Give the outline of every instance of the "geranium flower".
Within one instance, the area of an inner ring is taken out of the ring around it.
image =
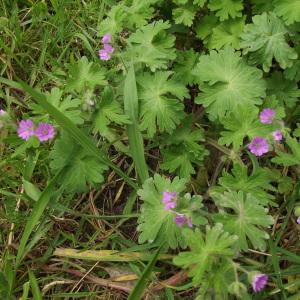
[[[261,123],[266,124],[272,124],[273,121],[276,115],[276,114],[275,110],[274,110],[270,108],[265,108],[260,114],[260,119]]]
[[[17,132],[19,137],[27,141],[29,138],[35,134],[34,125],[32,121],[33,120],[27,119],[29,120],[22,120],[19,124],[19,126]]]
[[[265,138],[261,137],[257,136],[259,137],[255,137],[248,146],[250,152],[257,156],[261,156],[269,151],[269,146],[267,141]]]

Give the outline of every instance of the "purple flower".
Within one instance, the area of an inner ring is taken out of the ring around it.
[[[2,109],[0,109],[0,116],[4,116],[6,113],[7,112]]]
[[[112,35],[108,33],[109,34],[105,34],[102,38],[102,42],[103,44],[107,44],[111,42],[112,36]]]
[[[186,224],[191,228],[193,227],[192,223],[191,218],[189,218],[183,214],[181,214],[177,213],[174,219],[174,220],[177,225],[177,226],[181,227]]]
[[[114,52],[115,49],[109,44],[104,44],[103,49],[103,50],[110,54]]]
[[[109,54],[106,50],[102,49],[100,51],[99,49],[98,55],[99,53],[99,58],[102,60],[106,61],[110,60],[111,57],[110,52]]]
[[[248,146],[249,149],[251,153],[255,154],[257,156],[261,156],[269,151],[269,146],[266,139],[262,137],[258,136],[259,137],[255,137]]]
[[[34,124],[33,124],[32,120],[28,119],[29,120],[22,120],[19,124],[19,126],[17,132],[19,137],[27,141],[29,138],[35,134],[34,128]]]
[[[254,275],[252,279],[252,283],[251,284],[254,292],[258,292],[262,290],[266,285],[268,281],[268,276],[266,274],[260,273],[255,275]]]
[[[162,202],[164,205],[164,209],[167,210],[174,209],[176,206],[177,205],[176,202],[177,193],[175,192],[163,192],[163,195]]]
[[[275,110],[274,110],[270,108],[266,108],[263,110],[262,111],[259,116],[260,118],[261,123],[266,124],[272,124],[272,123],[274,119],[276,114]]]
[[[39,141],[46,141],[52,139],[55,135],[55,130],[53,126],[47,123],[40,123],[36,129],[35,131],[35,135],[38,137]]]
[[[281,131],[278,129],[276,130],[272,133],[272,135],[275,141],[279,141],[278,142],[282,140],[283,136]]]
[[[297,217],[296,221],[298,225],[299,223],[300,225],[300,217]]]

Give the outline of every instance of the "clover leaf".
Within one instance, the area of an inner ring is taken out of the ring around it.
[[[273,13],[263,13],[263,14],[254,16],[252,19],[253,23],[245,26],[244,32],[241,36],[242,39],[241,46],[244,50],[244,54],[250,53],[250,62],[254,64],[262,64],[264,71],[268,72],[272,64],[273,57],[283,69],[292,66],[294,60],[297,59],[297,54],[295,50],[289,46],[286,36],[288,32],[282,21]]]
[[[141,215],[138,221],[138,231],[140,232],[139,239],[139,243],[143,243],[147,242],[151,243],[155,241],[159,243],[165,242],[167,246],[174,249],[179,246],[185,248],[186,243],[182,234],[182,229],[178,227],[174,221],[174,212],[170,210],[165,210],[162,202],[163,192],[168,191],[179,194],[184,191],[186,182],[186,180],[176,177],[171,181],[155,173],[154,178],[150,178],[145,181],[142,187],[138,192],[138,194],[143,202],[141,209]]]
[[[181,101],[188,96],[188,90],[183,84],[170,77],[172,72],[159,71],[154,74],[147,73],[139,76],[137,80],[140,88],[139,91],[139,98],[141,102],[141,130],[147,130],[150,137],[153,137],[157,130],[161,132],[167,132],[171,133],[176,127],[176,126],[184,116],[183,105]]]
[[[211,50],[209,55],[202,55],[199,60],[199,62],[194,71],[195,75],[202,84],[200,82],[200,88],[202,91],[196,100],[197,103],[202,104],[206,107],[211,119],[214,119],[225,116],[229,112],[236,110],[239,105],[256,105],[261,103],[261,97],[265,96],[265,84],[262,78],[262,71],[254,67],[248,66],[240,56],[239,52],[234,52],[234,49],[229,46],[218,52]]]
[[[260,205],[258,200],[253,195],[249,193],[229,191],[230,192],[218,193],[212,193],[211,195],[219,209],[219,213],[214,216],[215,221],[224,224],[224,229],[230,233],[238,236],[238,240],[237,245],[238,249],[246,251],[250,247],[248,239],[254,247],[264,251],[266,247],[265,239],[270,238],[265,229],[274,223],[272,216],[268,215],[268,211],[264,206]]]

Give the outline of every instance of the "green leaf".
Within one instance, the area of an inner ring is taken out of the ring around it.
[[[292,24],[296,22],[300,22],[300,1],[298,0],[275,0],[274,3],[274,12],[284,20],[287,25],[288,25]]]
[[[222,22],[223,21],[229,19],[230,17],[232,18],[241,17],[242,15],[243,4],[241,0],[210,0],[208,6],[208,8],[212,11],[216,11],[216,16],[218,16]]]
[[[94,122],[95,122],[94,127],[96,132],[103,134],[109,130],[108,126],[112,123],[119,124],[119,125],[126,124],[130,124],[129,118],[124,112],[120,103],[114,99],[113,91],[110,87],[106,87],[103,92],[101,101],[98,106],[95,117]]]
[[[211,37],[208,42],[208,48],[211,49],[218,49],[222,48],[227,45],[229,45],[236,49],[240,49],[240,37],[243,31],[243,29],[245,25],[245,17],[237,19],[230,19],[219,24],[219,25],[212,29],[212,33]]]
[[[130,149],[138,175],[142,183],[149,177],[148,168],[144,154],[144,144],[142,135],[139,129],[138,119],[139,105],[137,91],[136,81],[134,68],[133,64],[132,64],[125,79],[124,88],[124,104],[126,113],[128,114],[130,118],[131,124],[127,126],[128,137],[129,141]]]
[[[234,256],[234,252],[233,247],[237,240],[237,236],[232,236],[223,231],[222,224],[218,223],[213,227],[206,226],[206,234],[202,233],[197,228],[194,232],[190,229],[184,229],[183,234],[190,248],[190,251],[182,252],[173,259],[174,264],[184,269],[189,269],[189,276],[192,277],[192,281],[195,286],[202,284],[204,278],[213,271],[218,274],[218,267],[222,266],[223,263]]]
[[[67,81],[66,86],[67,91],[72,91],[74,90],[78,92],[84,92],[87,88],[92,90],[97,86],[103,86],[107,84],[104,74],[104,70],[97,65],[92,62],[89,62],[87,58],[84,55],[79,61],[74,64],[70,65],[69,70],[69,77]]]
[[[212,33],[213,29],[219,24],[218,19],[214,14],[210,14],[202,17],[196,27],[195,31],[198,38],[204,40],[204,41],[206,44],[209,40],[209,38]]]
[[[272,180],[271,171],[261,168],[257,168],[253,171],[251,175],[248,175],[248,168],[239,164],[234,164],[232,169],[231,174],[224,169],[222,176],[219,180],[219,185],[222,187],[214,187],[210,190],[214,191],[223,192],[227,190],[242,191],[246,193],[250,193],[258,200],[260,204],[265,205],[271,204],[273,205],[275,204],[271,202],[276,198],[270,193],[267,191],[277,191],[271,184]]]
[[[126,11],[123,3],[120,3],[120,4],[112,6],[108,11],[107,17],[98,25],[98,31],[100,36],[102,36],[105,34],[109,33],[113,35],[120,33],[123,29],[126,18]]]
[[[188,5],[182,6],[177,8],[172,11],[173,18],[176,24],[182,24],[190,27],[193,23],[194,18],[196,14],[196,7],[190,4]]]
[[[81,124],[85,123],[81,115],[81,111],[80,107],[82,103],[83,102],[79,99],[73,99],[71,95],[68,95],[63,97],[63,91],[56,87],[52,88],[50,93],[46,93],[47,100],[56,108],[67,117],[75,124]],[[49,115],[45,114],[45,110],[39,105],[34,103],[29,106],[35,111],[32,112],[41,116],[41,118],[45,118],[46,117],[48,121],[49,119]]]
[[[176,126],[184,116],[183,105],[179,100],[182,100],[186,97],[188,97],[188,91],[184,84],[178,82],[172,78],[170,78],[172,72],[168,72],[158,71],[154,75],[147,73],[139,76],[137,81],[140,87],[139,98],[141,102],[141,129],[146,130],[151,138],[158,131],[171,133],[176,127]]]
[[[198,143],[204,141],[204,133],[202,129],[192,129],[192,123],[193,121],[192,116],[188,116],[183,122],[182,125],[175,130],[172,135],[168,135],[163,137],[162,146],[163,162],[160,167],[165,170],[169,170],[171,172],[177,171],[177,174],[181,177],[186,178],[190,178],[190,175],[195,173],[193,165],[194,163],[200,165],[208,154],[208,152],[203,145]]]
[[[202,92],[196,99],[197,103],[202,104],[206,107],[211,119],[215,119],[218,117],[223,117],[228,112],[236,110],[239,105],[254,105],[262,103],[260,98],[265,96],[265,84],[262,78],[262,71],[254,67],[248,66],[240,56],[240,54],[230,47],[226,47],[225,49],[218,52],[211,50],[209,55],[202,55],[194,72],[199,81],[203,81],[204,83],[199,85]]]
[[[219,209],[219,213],[214,216],[215,221],[224,224],[224,229],[230,233],[238,236],[237,246],[239,250],[247,251],[250,246],[248,241],[249,239],[254,248],[258,248],[263,252],[266,248],[266,244],[265,239],[268,239],[269,237],[264,228],[268,227],[274,223],[273,217],[267,214],[268,210],[264,206],[260,205],[258,200],[253,195],[249,193],[229,191],[230,192],[218,193],[212,193],[211,195]]]
[[[143,26],[130,36],[127,41],[130,44],[127,51],[124,55],[124,61],[134,61],[134,63],[140,63],[144,64],[152,70],[150,71],[154,71],[158,69],[167,69],[169,60],[173,60],[176,56],[174,46],[175,41],[175,37],[170,34],[168,34],[166,30],[170,28],[170,23],[160,20],[144,26]]]
[[[204,6],[207,0],[194,0],[193,3],[194,4],[199,6],[200,8]]]
[[[279,63],[280,67],[284,69],[292,66],[294,60],[297,59],[297,54],[295,50],[289,46],[285,36],[288,32],[283,23],[274,13],[264,13],[263,14],[254,16],[252,19],[253,23],[245,26],[244,32],[241,36],[243,41],[242,40],[241,46],[244,50],[244,54],[250,53],[250,62],[254,64],[262,64],[265,72],[269,72],[273,58]]]
[[[235,111],[228,115],[228,116],[221,119],[221,123],[225,126],[226,131],[221,131],[221,137],[218,142],[222,145],[230,146],[232,144],[234,150],[238,150],[243,144],[245,138],[248,137],[250,140],[256,136],[266,136],[276,130],[278,126],[272,124],[268,125],[266,124],[262,124],[259,119],[259,109],[253,106],[246,106],[238,106]]]
[[[56,140],[53,149],[50,153],[51,162],[50,166],[54,173],[62,167],[69,166],[65,176],[61,179],[61,183],[68,192],[86,192],[89,188],[89,186],[94,186],[104,181],[103,172],[108,169],[106,165],[101,163],[101,162],[96,156],[92,156],[84,149],[80,148],[68,134],[63,133],[61,137]]]
[[[173,70],[174,70],[174,72],[173,79],[186,85],[190,85],[194,84],[196,79],[192,71],[195,67],[198,61],[199,56],[200,55],[193,50],[191,48],[190,50],[182,51],[178,51],[177,54],[177,58],[175,62]]]
[[[174,249],[179,246],[184,248],[186,245],[182,235],[182,230],[178,227],[174,221],[174,212],[170,210],[165,210],[162,202],[163,192],[165,191],[176,192],[179,194],[185,190],[186,180],[175,177],[172,182],[169,180],[155,173],[154,178],[150,178],[145,181],[142,189],[137,192],[143,202],[141,209],[141,215],[138,221],[138,231],[140,232],[139,243],[146,243],[144,242],[152,243],[154,242],[161,243],[165,242],[167,247]]]
[[[31,270],[28,270],[29,278],[29,280],[33,297],[34,300],[42,300],[42,294],[39,287],[37,280],[34,274]]]
[[[142,299],[144,293],[147,285],[147,283],[155,266],[155,264],[158,258],[158,256],[161,250],[162,246],[160,246],[154,254],[152,258],[149,262],[147,266],[144,270],[137,283],[132,291],[128,297],[128,300],[137,300]]]
[[[300,96],[300,89],[298,89],[298,84],[294,81],[288,80],[284,78],[281,72],[273,72],[270,78],[267,79],[267,94],[270,95],[274,95],[279,100],[281,105],[285,105],[290,108],[295,107]]]
[[[297,139],[296,138],[292,138],[289,136],[286,137],[286,142],[292,151],[292,154],[284,152],[278,150],[276,151],[277,157],[272,158],[272,162],[286,166],[289,166],[300,165],[300,145]]]

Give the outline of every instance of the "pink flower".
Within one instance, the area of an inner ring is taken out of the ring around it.
[[[110,54],[114,52],[115,49],[109,44],[104,44],[103,49],[103,50]]]
[[[103,44],[107,44],[111,42],[112,36],[112,35],[108,33],[109,34],[105,34],[102,38],[102,42]]]
[[[163,192],[163,195],[162,202],[164,205],[164,209],[167,210],[173,209],[175,208],[177,204],[176,201],[177,193],[175,192]]]
[[[252,279],[252,283],[251,284],[254,292],[258,292],[262,290],[263,290],[266,285],[268,281],[268,276],[266,274],[260,273],[255,275],[254,275]]]
[[[102,49],[98,51],[99,57],[100,59],[106,61],[110,60],[111,57],[110,52],[109,54],[106,50]]]
[[[193,227],[193,225],[191,219],[192,218],[189,218],[183,214],[181,214],[177,213],[174,219],[174,220],[177,225],[177,226],[181,227],[186,224],[191,228]]]
[[[7,112],[2,109],[0,109],[0,116],[4,116],[6,113]]]
[[[269,151],[269,146],[266,139],[258,136],[259,137],[255,137],[248,146],[250,152],[257,156],[261,156]]]
[[[34,124],[33,124],[32,120],[28,119],[29,120],[22,120],[19,124],[19,126],[17,132],[19,137],[27,141],[29,138],[35,134],[34,128]]]
[[[36,129],[35,132],[35,134],[41,142],[44,141],[46,141],[52,139],[55,135],[55,130],[53,126],[47,123],[40,123]]]
[[[272,124],[273,121],[276,115],[276,114],[275,110],[274,110],[270,108],[265,108],[260,114],[260,119],[261,123],[266,124]]]
[[[283,136],[281,131],[278,129],[276,130],[272,133],[272,135],[275,141],[279,141],[278,142],[282,140]]]
[[[297,217],[296,221],[298,225],[299,223],[300,225],[300,217]]]

